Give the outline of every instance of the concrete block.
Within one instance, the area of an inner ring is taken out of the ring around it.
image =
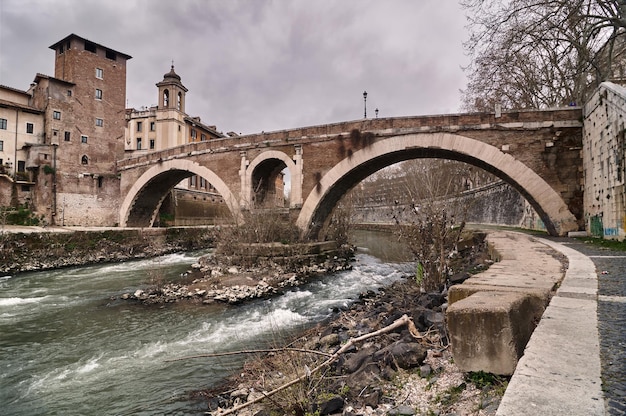
[[[454,361],[462,371],[482,371],[502,375],[512,375],[530,337],[544,310],[544,303],[540,298],[526,293],[493,291],[480,291],[450,305],[447,310],[448,327]]]
[[[546,288],[536,288],[510,287],[506,287],[498,285],[475,284],[470,280],[464,283],[464,284],[451,286],[448,293],[448,303],[451,305],[476,293],[481,291],[494,292],[510,292],[526,294],[537,299],[535,300],[541,303],[545,308],[548,304],[552,296],[553,292]]]

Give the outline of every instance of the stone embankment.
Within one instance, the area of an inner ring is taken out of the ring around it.
[[[80,230],[62,228],[55,230],[41,229],[34,233],[19,229],[13,232],[1,232],[0,237],[0,273],[15,273],[34,270],[42,270],[109,262],[119,262],[162,255],[174,252],[197,250],[213,246],[217,230],[212,228],[166,228],[128,229]]]
[[[496,231],[489,233],[487,240],[498,261],[486,271],[471,277],[462,284],[450,287],[447,315],[453,354],[458,366],[465,371],[482,371],[502,375],[512,375],[536,326],[565,274],[567,267],[567,258],[531,236],[520,233]]]

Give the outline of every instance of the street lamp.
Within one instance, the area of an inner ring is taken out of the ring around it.
[[[377,107],[375,110],[375,115],[377,119],[378,117],[379,110]]]
[[[363,92],[364,104],[364,117],[366,120],[367,116],[367,111],[366,107],[367,93],[366,91]]]

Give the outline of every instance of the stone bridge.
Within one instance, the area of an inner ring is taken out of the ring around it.
[[[122,204],[120,210],[120,226],[148,227],[153,225],[162,202],[171,188],[184,179],[194,175],[204,177],[221,194],[234,217],[240,219],[243,213],[263,200],[263,190],[269,191],[278,174],[287,167],[291,181],[289,205],[290,218],[314,239],[342,196],[370,174],[397,162],[419,158],[438,158],[462,161],[490,172],[518,190],[537,211],[551,234],[560,235],[583,227],[582,185],[582,113],[579,107],[562,109],[495,113],[485,113],[369,119],[192,143],[119,161],[117,167],[121,180]]]

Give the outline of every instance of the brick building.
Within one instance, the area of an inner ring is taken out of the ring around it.
[[[4,101],[2,118],[14,137],[7,137],[7,152],[1,153],[6,172],[0,183],[1,205],[27,204],[49,224],[70,225],[113,225],[118,222],[119,182],[115,170],[115,163],[124,155],[124,118],[126,94],[126,62],[130,56],[75,35],[71,34],[49,47],[55,51],[55,65],[54,76],[37,74],[28,91],[13,90],[6,87],[1,87],[0,98]],[[8,188],[13,196],[7,201]]]
[[[173,66],[157,84],[158,104],[149,108],[126,108],[126,63],[131,56],[73,34],[49,46],[55,53],[54,76],[36,74],[30,88],[26,91],[0,85],[0,206],[26,205],[46,223],[61,225],[114,226],[119,222],[120,187],[115,162],[126,157],[194,142],[224,137],[215,127],[204,124],[199,117],[192,117],[185,112],[185,96],[188,91]],[[188,218],[183,223],[197,223],[198,219],[189,218],[222,211],[223,199],[204,178],[193,176],[178,184],[164,205],[171,215]]]

